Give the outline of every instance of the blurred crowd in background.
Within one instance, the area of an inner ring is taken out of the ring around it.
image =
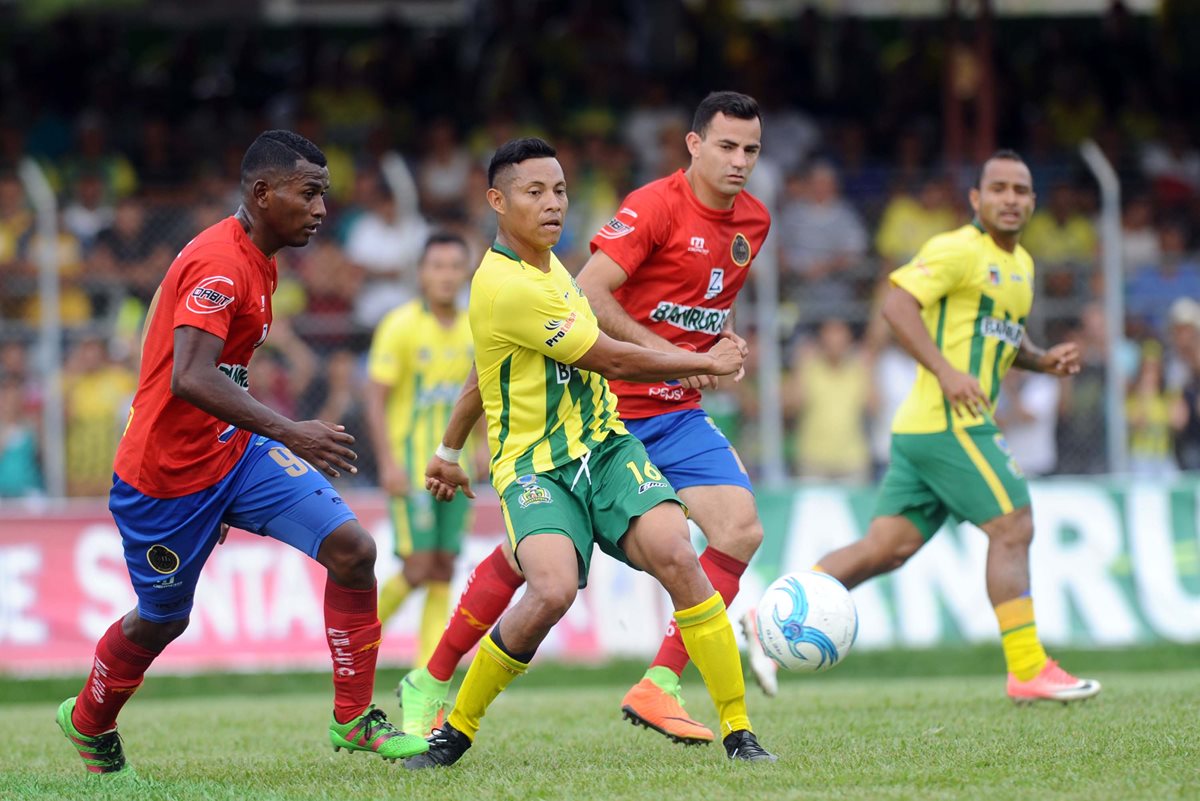
[[[308,248],[282,252],[272,331],[251,369],[251,392],[286,416],[338,420],[361,437],[359,485],[374,483],[361,404],[364,354],[379,318],[416,293],[415,262],[429,233],[446,228],[465,235],[481,254],[495,231],[484,198],[487,160],[498,143],[517,135],[542,134],[556,146],[568,180],[570,209],[558,255],[574,271],[587,259],[588,242],[630,189],[688,164],[684,140],[695,103],[711,88],[753,93],[764,108],[764,146],[755,184],[773,210],[780,284],[779,331],[788,367],[783,388],[792,475],[807,479],[867,481],[886,463],[890,416],[907,391],[914,368],[875,313],[883,278],[931,236],[965,223],[975,166],[946,164],[941,147],[944,61],[964,55],[946,51],[937,20],[870,21],[805,14],[782,25],[741,19],[725,4],[496,3],[455,28],[308,28],[173,29],[116,19],[63,19],[27,38],[17,29],[0,34],[0,414],[0,498],[40,493],[40,412],[45,384],[35,345],[40,314],[33,215],[15,168],[27,156],[41,164],[59,197],[68,493],[100,496],[111,484],[112,456],[136,381],[139,336],[145,309],[173,256],[193,235],[237,209],[240,155],[261,129],[287,126],[314,140],[327,154],[332,182],[326,223]],[[1119,347],[1126,381],[1131,468],[1158,477],[1200,465],[1200,180],[1200,125],[1187,74],[1200,74],[1188,26],[1128,15],[1117,2],[1106,16],[1060,21],[1007,19],[996,22],[997,143],[1019,149],[1032,168],[1040,206],[1022,241],[1037,262],[1038,292],[1029,331],[1042,345],[1071,338],[1083,348],[1084,371],[1069,382],[1013,371],[997,411],[1017,460],[1030,475],[1107,471],[1104,411],[1105,352]],[[1126,328],[1123,342],[1106,343],[1095,187],[1076,151],[1084,137],[1096,140],[1122,177]],[[756,384],[753,363],[747,381],[708,395],[706,404],[755,469]],[[745,313],[738,324],[752,344],[761,336]]]

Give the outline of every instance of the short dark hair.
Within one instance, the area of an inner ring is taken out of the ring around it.
[[[1004,148],[996,151],[983,162],[980,166],[975,184],[976,189],[982,189],[982,183],[984,172],[988,163],[994,160],[1006,160],[1013,161],[1025,164],[1024,160],[1019,153],[1012,149]]]
[[[498,148],[490,161],[488,169],[488,188],[494,187],[497,174],[505,167],[518,164],[527,160],[537,158],[553,158],[558,154],[554,147],[544,140],[536,137],[527,137],[507,141]]]
[[[716,91],[707,95],[697,107],[692,123],[691,131],[703,137],[707,128],[716,114],[721,113],[728,117],[746,120],[757,119],[761,122],[761,115],[757,101],[752,96],[732,91]]]
[[[460,246],[465,252],[469,253],[470,249],[464,237],[454,232],[441,230],[432,233],[427,239],[422,250],[418,265],[423,264],[430,249],[438,245],[451,244]]]
[[[319,167],[327,166],[327,159],[321,150],[307,138],[288,130],[270,130],[260,134],[245,152],[241,165],[241,179],[244,185],[265,170],[289,170],[294,169],[298,161],[307,161]]]

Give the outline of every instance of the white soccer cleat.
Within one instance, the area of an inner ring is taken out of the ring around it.
[[[767,654],[764,650],[759,639],[757,629],[757,611],[752,607],[742,617],[740,621],[743,632],[745,636],[751,673],[764,694],[773,698],[778,692],[777,665]]]

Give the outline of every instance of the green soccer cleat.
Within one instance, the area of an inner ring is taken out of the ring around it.
[[[76,702],[76,697],[70,697],[60,704],[57,714],[57,724],[67,738],[77,750],[89,772],[95,774],[112,774],[133,775],[133,770],[127,764],[123,751],[122,741],[115,728],[93,737],[81,733],[73,725],[72,715]]]
[[[451,681],[440,681],[435,678],[424,668],[417,668],[406,674],[399,684],[397,691],[403,715],[402,719],[404,731],[426,736],[445,722],[445,711]]]
[[[365,751],[376,753],[386,760],[395,761],[426,752],[430,746],[423,738],[405,733],[397,728],[387,720],[384,711],[372,705],[363,714],[344,724],[339,723],[331,717],[329,735],[335,751],[345,748],[350,752]]]

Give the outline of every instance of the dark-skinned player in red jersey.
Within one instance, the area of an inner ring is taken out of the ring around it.
[[[230,525],[280,540],[308,554],[327,569],[323,616],[333,665],[334,706],[328,734],[335,749],[374,751],[390,761],[426,751],[425,740],[399,732],[371,702],[381,628],[377,615],[374,542],[326,479],[354,471],[353,437],[339,424],[323,421],[294,422],[256,401],[247,391],[250,356],[267,337],[272,319],[271,298],[278,282],[274,255],[284,247],[304,247],[323,222],[329,178],[325,157],[313,143],[290,131],[267,131],[251,144],[241,164],[242,202],[236,213],[198,234],[172,262],[147,312],[138,386],[116,457],[109,506],[121,535],[127,567],[138,599],[137,607],[113,623],[97,644],[92,670],[78,696],[66,699],[58,709],[57,722],[92,774],[129,774],[115,720],[156,657],[186,629],[201,568]]]

